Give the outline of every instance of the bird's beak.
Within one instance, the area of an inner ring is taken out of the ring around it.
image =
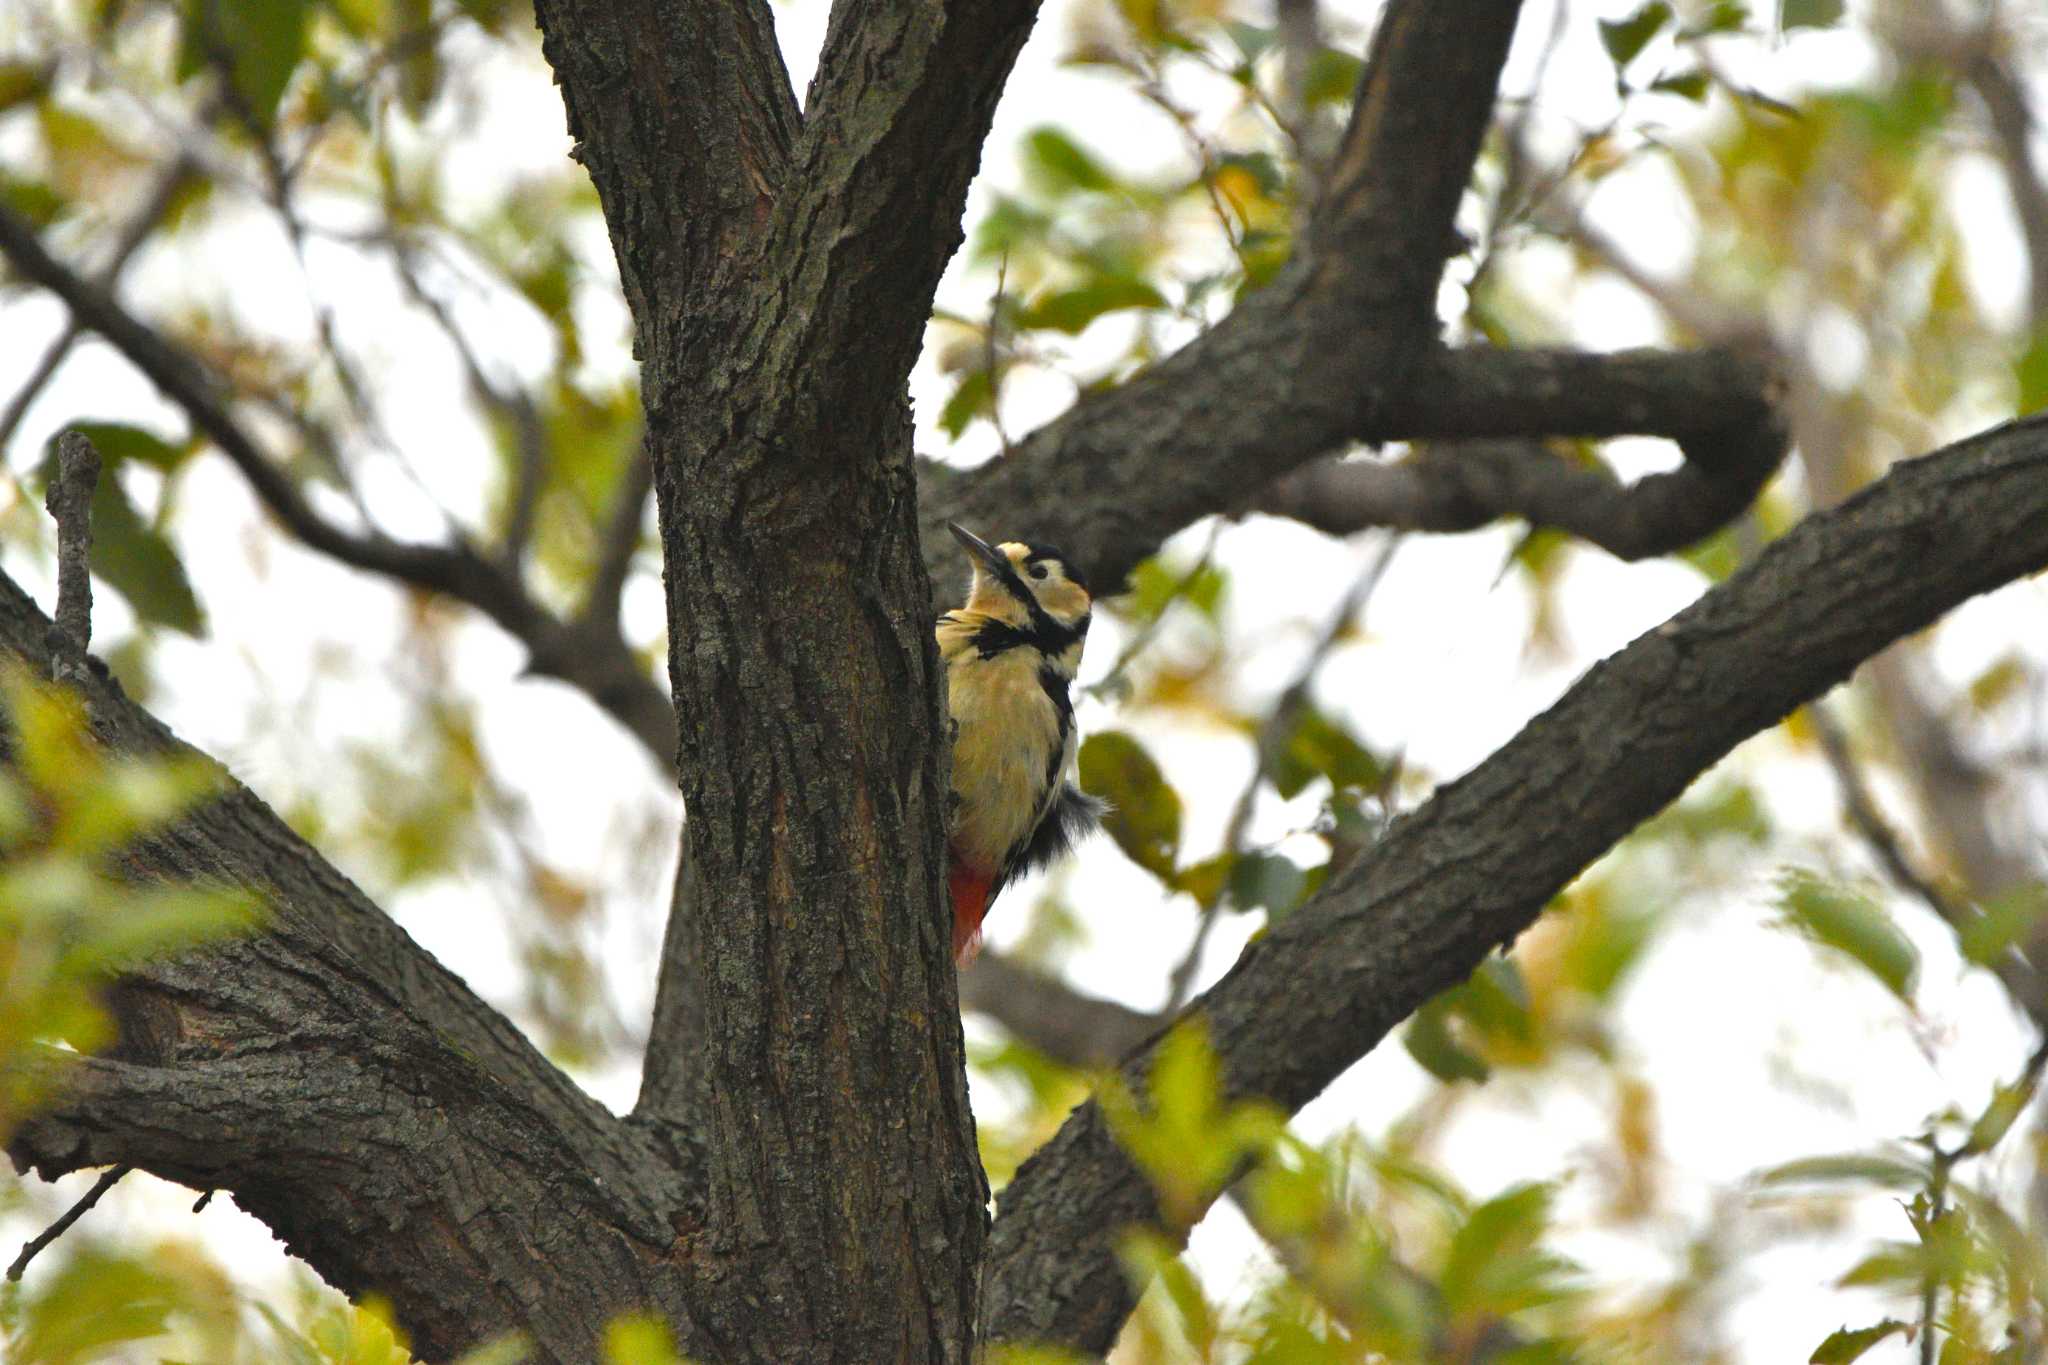
[[[1001,576],[1012,568],[1007,558],[989,544],[956,523],[947,522],[948,529],[967,551],[971,557],[987,567],[991,573]]]

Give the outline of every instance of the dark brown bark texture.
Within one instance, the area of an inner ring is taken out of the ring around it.
[[[932,531],[949,515],[998,533],[1052,536],[1109,582],[1196,516],[1268,505],[1331,529],[1460,527],[1516,512],[1632,555],[1662,553],[1723,525],[1744,507],[1784,453],[1764,368],[1739,354],[1444,351],[1436,338],[1435,294],[1516,16],[1501,0],[1393,0],[1374,40],[1354,112],[1292,266],[1210,333],[1125,386],[1087,399],[997,464],[962,476],[915,470],[904,387],[998,94],[1035,15],[1029,0],[840,0],[801,115],[760,0],[538,0],[536,8],[581,158],[598,188],[634,316],[668,595],[674,717],[579,658],[566,632],[552,666],[656,745],[671,731],[692,826],[688,876],[672,913],[640,1105],[624,1120],[595,1105],[241,787],[130,856],[137,879],[217,879],[257,888],[272,913],[257,937],[136,972],[113,991],[121,1045],[66,1072],[59,1103],[14,1135],[10,1157],[47,1175],[119,1162],[234,1196],[335,1285],[384,1295],[429,1361],[518,1328],[543,1360],[586,1361],[611,1316],[652,1308],[702,1361],[965,1361],[988,1339],[1107,1349],[1134,1301],[1113,1252],[1124,1228],[1159,1218],[1147,1187],[1086,1105],[1005,1192],[991,1233],[975,1141],[941,895],[946,779],[927,567],[955,565]],[[1700,603],[1603,664],[1498,754],[1408,817],[1190,1008],[1210,1027],[1232,1092],[1297,1108],[1419,1004],[1525,928],[1559,887],[1737,743],[1959,601],[2048,563],[2048,429],[2007,427],[1900,469],[1854,503],[1808,521]],[[1,215],[0,251],[145,369],[261,487],[273,475],[212,383]],[[312,520],[287,484],[266,498],[288,530],[360,566],[498,610],[541,660],[556,628],[476,555],[345,536]],[[1468,442],[1628,433],[1671,437],[1681,467],[1626,489],[1542,450]],[[82,681],[99,741],[124,752],[177,742],[101,674]],[[1137,1043],[1152,1020],[1101,1006],[1078,1037],[1066,1016],[1028,1024],[1076,1056]],[[47,673],[46,618],[0,578],[0,645]],[[1043,988],[995,963],[967,984],[969,1000],[1016,1002]],[[1427,438],[1405,461],[1308,464],[1362,442]]]

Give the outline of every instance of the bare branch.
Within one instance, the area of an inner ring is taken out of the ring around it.
[[[1249,505],[1344,535],[1372,526],[1431,531],[1466,530],[1508,514],[1564,529],[1628,559],[1667,553],[1699,539],[1741,514],[1782,459],[1787,445],[1767,367],[1733,350],[1590,352],[1470,349],[1434,353],[1415,363],[1402,390],[1385,395],[1367,420],[1350,423],[1339,437],[1326,427],[1291,448],[1297,458],[1356,440],[1445,438],[1449,442],[1397,464],[1328,461],[1306,466],[1260,491],[1258,459],[1227,460],[1225,445],[1205,446],[1215,432],[1187,425],[1210,404],[1210,394],[1185,391],[1171,399],[1177,416],[1151,412],[1195,445],[1154,456],[1177,471],[1170,480],[1107,453],[1086,477],[1078,461],[1090,445],[1068,439],[1065,423],[1113,412],[1116,389],[1027,438],[1019,457],[937,485],[924,510],[925,544],[934,564],[952,564],[942,519],[1003,514],[1012,525],[1026,506],[1039,514],[1028,526],[1043,527],[1103,581],[1115,582],[1187,517]],[[1680,468],[1623,486],[1602,470],[1576,466],[1527,442],[1478,444],[1475,440],[1542,433],[1566,436],[1656,435],[1675,439],[1686,461]],[[1260,379],[1248,377],[1219,423],[1233,425],[1247,408],[1283,426],[1287,419],[1264,408]]]
[[[1491,951],[1512,941],[1575,874],[1737,744],[1836,683],[1892,640],[1925,626],[1970,596],[2048,566],[2048,421],[2013,423],[1896,469],[1840,508],[1813,515],[1696,603],[1594,668],[1553,707],[1467,776],[1446,785],[1248,951],[1229,975],[1191,1007],[1217,1046],[1230,1097],[1262,1097],[1290,1111],[1306,1102],[1431,995],[1465,977]],[[1151,1191],[1091,1103],[1080,1109],[1005,1191],[992,1242],[985,1311],[992,1339],[1107,1347],[1133,1302],[1114,1259],[1120,1230],[1162,1217]],[[1141,1054],[1122,1069],[1125,1083],[1142,1087],[1150,1057]]]
[[[1064,1065],[1087,1069],[1110,1067],[1162,1026],[1165,1018],[1134,1010],[1117,1003],[1084,995],[1059,981],[996,953],[984,953],[959,976],[960,1008],[989,1016],[1021,1041]]]
[[[2035,122],[2024,89],[2008,64],[1986,42],[1962,68],[1961,75],[1985,106],[1991,122],[1997,152],[2026,245],[2029,268],[2028,315],[2037,327],[2042,319],[2048,319],[2048,187],[2034,161],[2032,151]]]
[[[613,496],[613,504],[602,535],[598,560],[580,616],[587,619],[617,623],[622,593],[633,560],[642,543],[647,512],[653,489],[653,465],[643,442],[632,451]]]
[[[1531,441],[1457,439],[1430,445],[1401,463],[1325,462],[1293,473],[1256,497],[1253,506],[1342,535],[1373,526],[1461,532],[1507,515],[1566,531],[1628,560],[1666,554],[1697,541],[1742,513],[1778,465],[1787,447],[1763,368],[1724,350],[1677,353],[1640,351],[1601,356],[1570,352],[1469,350],[1441,354],[1416,373],[1407,409],[1394,418],[1415,436],[1490,437],[1531,430],[1577,435],[1652,434],[1675,438],[1686,461],[1677,469],[1622,486],[1606,469],[1573,464]]]
[[[88,1191],[47,1228],[24,1245],[17,1257],[8,1267],[5,1278],[10,1282],[18,1281],[36,1255],[57,1239],[74,1224],[134,1168],[127,1165],[117,1165],[104,1172]]]
[[[101,287],[111,290],[133,255],[164,220],[177,196],[197,173],[197,161],[182,153],[173,160],[115,243],[114,249],[96,278]],[[53,341],[0,415],[0,450],[6,447],[32,403],[67,357],[85,329],[74,315]]]
[[[419,277],[413,246],[394,232],[387,241],[392,260],[407,295],[430,316],[455,351],[476,401],[506,421],[516,435],[518,456],[513,495],[501,544],[497,548],[497,559],[508,573],[517,575],[532,534],[535,515],[549,465],[549,449],[544,425],[531,397],[520,388],[504,389],[494,382],[446,302],[427,289]]]
[[[100,455],[89,439],[77,430],[65,431],[58,440],[55,467],[46,494],[46,506],[57,525],[58,594],[53,628],[67,652],[82,658],[90,646],[92,597],[89,560],[92,539],[91,502],[101,469]]]
[[[616,632],[560,621],[530,597],[519,580],[463,543],[432,545],[397,542],[375,531],[355,532],[336,525],[315,511],[292,480],[235,417],[216,380],[191,357],[134,316],[107,291],[87,281],[49,255],[30,226],[9,210],[0,206],[0,250],[21,274],[60,297],[78,321],[102,335],[146,376],[230,459],[285,530],[309,547],[343,563],[419,589],[441,593],[477,608],[529,648],[532,671],[578,686],[643,742],[659,764],[673,760],[674,714],[662,689],[649,677]]]

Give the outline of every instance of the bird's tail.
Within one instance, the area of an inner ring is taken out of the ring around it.
[[[966,966],[978,954],[981,938],[980,929],[994,892],[994,877],[980,872],[956,859],[949,868],[948,879],[952,913],[952,949],[958,966]]]

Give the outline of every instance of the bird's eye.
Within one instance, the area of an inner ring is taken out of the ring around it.
[[[1032,565],[1029,571],[1032,578],[1039,580],[1045,579],[1047,575],[1047,571],[1044,565],[1040,564]]]

